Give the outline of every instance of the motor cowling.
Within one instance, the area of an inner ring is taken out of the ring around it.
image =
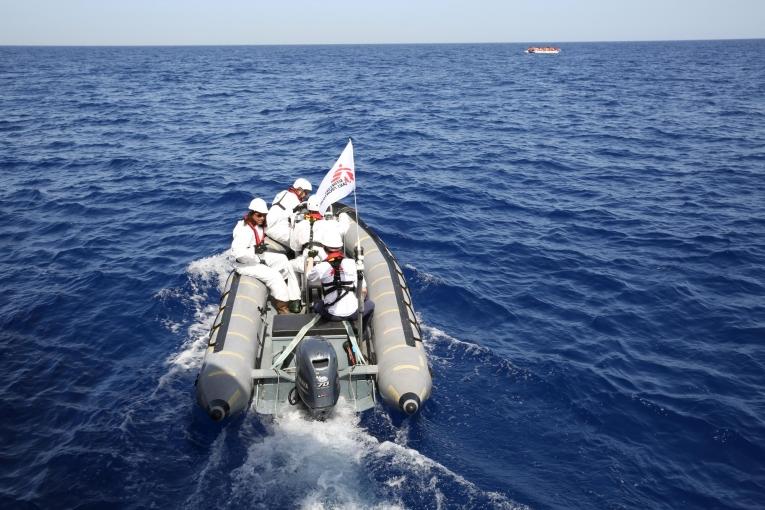
[[[297,372],[296,377],[296,386],[298,395],[313,417],[324,420],[331,412],[337,402],[340,392],[340,383],[338,375],[338,364],[336,352],[328,341],[321,338],[307,337],[301,341],[295,352]]]

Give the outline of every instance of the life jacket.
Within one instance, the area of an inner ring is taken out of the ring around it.
[[[256,226],[252,224],[248,221],[249,213],[244,215],[243,219],[245,224],[249,226],[252,230],[255,236],[255,246],[257,247],[261,245],[265,242],[267,224],[265,220],[262,226],[263,230],[263,235],[261,236],[258,231]]]
[[[317,245],[322,244],[314,240],[314,226],[315,222],[322,219],[321,213],[316,212],[311,212],[305,215],[305,220],[310,222],[309,241],[303,244],[300,249],[301,252],[305,250],[306,248],[310,249]]]
[[[326,261],[333,267],[333,281],[329,283],[322,283],[323,292],[325,296],[334,291],[338,292],[335,300],[330,303],[325,303],[325,307],[330,307],[336,304],[350,292],[355,292],[356,288],[355,284],[355,280],[345,281],[341,280],[341,265],[344,257],[340,251],[334,251],[329,253]]]

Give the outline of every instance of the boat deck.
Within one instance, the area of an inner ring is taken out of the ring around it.
[[[289,405],[289,393],[295,386],[295,369],[294,353],[286,357],[281,367],[275,370],[271,369],[271,365],[288,346],[302,328],[315,318],[314,314],[276,315],[269,305],[264,338],[260,350],[257,355],[253,377],[255,381],[253,403],[256,412],[260,414],[275,415],[282,409]],[[377,371],[376,365],[351,365],[342,345],[350,339],[343,322],[320,321],[307,331],[305,338],[320,337],[328,341],[337,353],[338,371],[340,382],[340,397],[352,406],[357,413],[374,407],[376,401],[375,378]]]

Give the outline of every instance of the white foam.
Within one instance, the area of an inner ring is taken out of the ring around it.
[[[247,505],[247,501],[262,501],[279,497],[282,503],[304,509],[354,509],[358,508],[389,509],[406,508],[406,499],[421,498],[433,503],[435,508],[449,508],[456,504],[488,502],[495,508],[518,508],[501,494],[484,492],[461,476],[417,451],[397,442],[379,441],[360,426],[359,418],[350,407],[339,403],[332,417],[323,422],[306,419],[304,412],[288,408],[269,427],[269,435],[249,447],[245,462],[231,473],[232,495],[231,506]],[[456,501],[451,494],[456,483],[458,490],[468,501]],[[448,496],[440,490],[443,485],[450,487]]]
[[[428,354],[428,359],[431,367],[448,367],[452,365],[456,356],[461,359],[464,354],[471,356],[484,356],[490,353],[489,349],[485,347],[458,339],[435,327],[426,325],[420,320],[420,324],[424,339],[423,344]]]
[[[225,286],[231,267],[227,251],[218,254],[191,262],[187,268],[191,292],[187,295],[181,295],[177,290],[173,291],[163,289],[164,295],[179,299],[184,299],[189,301],[194,311],[194,317],[187,328],[184,342],[180,350],[167,358],[166,363],[171,369],[160,380],[160,387],[179,372],[185,372],[200,368],[207,344],[209,332],[219,311],[217,303],[210,303],[209,291],[215,289],[222,291]],[[180,331],[182,326],[172,323],[173,331]]]
[[[283,492],[291,502],[289,506],[303,508],[397,508],[390,504],[373,500],[363,493],[368,485],[359,467],[366,452],[373,448],[376,440],[364,432],[358,425],[358,418],[348,406],[339,404],[331,418],[323,422],[306,419],[305,413],[294,408],[286,408],[269,428],[269,436],[249,447],[245,463],[232,472],[234,497],[245,502],[254,498],[259,500]]]
[[[181,322],[176,322],[166,319],[161,321],[162,328],[163,327],[175,335],[179,332],[183,325]]]
[[[187,272],[193,277],[195,277],[203,282],[217,282],[220,291],[222,291],[231,268],[230,256],[229,249],[218,254],[208,257],[193,261],[187,266]]]
[[[411,264],[407,263],[404,267],[414,272],[416,277],[418,281],[422,283],[422,288],[425,288],[431,285],[436,285],[445,283],[445,280],[442,278],[433,274],[420,270],[415,266]]]
[[[223,289],[230,266],[227,256],[227,251],[219,254],[191,262],[187,268],[190,291],[176,288],[163,289],[157,293],[155,297],[165,300],[187,301],[193,309],[193,319],[188,323],[165,320],[161,324],[173,333],[179,333],[186,327],[185,337],[181,348],[167,357],[165,361],[166,372],[162,374],[153,390],[143,398],[136,400],[126,412],[121,428],[124,432],[132,422],[135,409],[158,397],[159,392],[169,392],[171,397],[163,396],[163,403],[153,415],[153,419],[158,422],[171,421],[181,407],[188,405],[187,388],[180,390],[172,385],[181,375],[198,371],[203,359],[209,333],[218,311],[218,305],[210,302],[209,291],[215,288]]]
[[[420,321],[421,329],[426,336],[426,340],[430,340],[436,343],[440,343],[451,347],[458,346],[465,349],[471,354],[488,353],[489,349],[485,347],[458,339],[435,327],[426,325]],[[426,348],[428,345],[426,342]]]

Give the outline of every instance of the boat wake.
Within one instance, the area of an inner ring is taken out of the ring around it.
[[[185,296],[176,296],[188,301],[193,314],[186,331],[186,339],[180,351],[174,353],[167,358],[166,363],[170,368],[169,372],[164,375],[161,382],[173,377],[177,372],[185,372],[197,369],[201,366],[210,329],[218,312],[217,300],[211,301],[210,293],[214,292],[218,293],[222,291],[230,271],[230,264],[227,251],[191,262],[186,269],[189,277],[190,291]],[[176,332],[183,328],[179,323],[165,324],[172,331]]]
[[[267,426],[267,435],[253,438],[239,464],[232,469],[229,460],[236,453],[227,451],[232,446],[225,430],[212,446],[207,465],[201,471],[197,488],[183,506],[192,508],[209,507],[209,494],[216,494],[216,504],[225,508],[293,507],[307,509],[352,509],[361,508],[384,509],[415,508],[523,508],[497,493],[486,492],[444,466],[413,449],[394,441],[380,441],[361,427],[359,418],[349,406],[338,404],[332,417],[325,422],[309,420],[302,411],[287,410]],[[246,438],[253,423],[244,423],[240,432]],[[221,476],[225,477],[226,494],[221,493]]]

